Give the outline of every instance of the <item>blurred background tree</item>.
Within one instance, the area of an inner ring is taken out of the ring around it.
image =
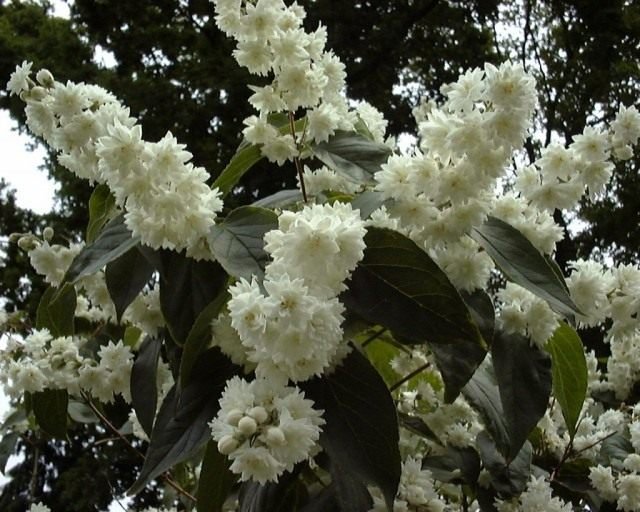
[[[538,79],[540,110],[522,161],[529,163],[539,157],[540,148],[551,140],[566,144],[587,125],[611,121],[621,104],[635,105],[640,92],[640,4],[624,0],[603,3],[586,0],[507,1],[491,0],[361,0],[350,2],[331,0],[297,0],[308,10],[307,27],[315,27],[320,21],[328,27],[328,44],[348,67],[347,95],[354,100],[366,100],[383,112],[389,122],[388,133],[395,136],[416,131],[410,111],[424,99],[439,99],[441,85],[453,81],[464,70],[509,59],[520,62]],[[204,166],[215,180],[239,144],[243,118],[251,114],[246,83],[258,82],[232,59],[233,44],[216,27],[208,0],[76,0],[70,3],[70,19],[55,18],[50,1],[33,1],[0,2],[0,76],[4,84],[19,61],[32,60],[35,68],[49,68],[57,79],[96,83],[114,92],[142,122],[145,140],[159,140],[168,129],[194,154],[194,164]],[[110,473],[107,467],[116,459],[91,459],[92,449],[80,456],[66,443],[42,440],[27,432],[16,445],[24,458],[9,472],[13,481],[1,490],[0,510],[24,510],[29,499],[45,500],[54,511],[103,509],[113,496],[122,495],[140,463],[122,448],[118,454],[121,474]],[[556,211],[556,220],[574,235],[558,246],[557,259],[566,272],[568,262],[578,257],[615,258],[623,262],[638,261],[640,254],[640,176],[637,158],[617,167],[606,195],[596,201],[584,200],[578,218],[566,218]],[[44,169],[59,184],[54,211],[42,217],[18,208],[9,186],[0,183],[0,235],[31,231],[39,233],[46,224],[54,227],[58,238],[74,239],[85,229],[90,187],[57,165],[54,154],[49,154]],[[33,314],[43,289],[42,282],[30,271],[27,258],[13,245],[3,245],[0,266],[0,289],[7,311],[22,309]],[[228,206],[244,204],[295,184],[295,170],[275,173],[264,163],[247,174],[231,196]],[[93,486],[79,508],[70,508],[69,496],[80,497],[88,484],[82,479],[70,477],[94,466],[105,479]],[[94,424],[73,433],[82,446],[91,447],[105,435]],[[25,129],[22,102],[1,93],[0,104]],[[607,356],[599,332],[583,332],[585,342]],[[148,496],[139,504],[153,505]]]

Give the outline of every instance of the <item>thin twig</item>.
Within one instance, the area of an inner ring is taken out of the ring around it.
[[[392,385],[389,389],[390,392],[392,392],[398,388],[403,384],[411,379],[429,367],[432,364],[428,362],[408,374],[397,382]]]
[[[296,168],[300,183],[301,190],[303,197],[304,202],[307,203],[308,202],[308,198],[306,193],[306,189],[304,181],[303,172],[300,161],[299,157],[296,155],[294,158],[294,163]],[[289,111],[288,114],[290,129],[291,134],[296,144],[296,147],[299,153],[301,147],[296,138],[295,127],[295,121],[293,112]]]
[[[376,332],[364,341],[361,346],[364,348],[365,347],[369,344],[375,340],[380,336],[387,330],[386,328],[382,328],[382,329]]]
[[[37,482],[37,478],[38,466],[40,450],[37,444],[34,447],[34,459],[32,473],[29,486],[29,494],[30,500],[33,504],[35,501],[35,494]]]

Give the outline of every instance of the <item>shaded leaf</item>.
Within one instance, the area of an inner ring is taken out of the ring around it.
[[[66,390],[55,390],[45,389],[44,391],[31,394],[33,411],[37,422],[40,428],[51,437],[62,439],[66,439],[67,425],[68,394]]]
[[[254,145],[242,147],[238,150],[229,163],[213,183],[212,188],[218,188],[221,192],[223,197],[228,194],[247,171],[256,163],[263,158],[259,147]]]
[[[509,464],[502,455],[496,448],[494,441],[486,431],[481,431],[477,437],[476,442],[484,467],[488,470],[492,477],[491,484],[495,489],[501,493],[511,496],[521,493],[525,489],[531,473],[532,447],[530,442],[525,443],[512,461]]]
[[[162,344],[162,339],[149,336],[142,343],[132,367],[130,382],[130,386],[132,405],[140,424],[144,431],[148,436],[151,434],[157,406],[157,370]]]
[[[598,457],[598,463],[606,466],[610,466],[619,471],[623,471],[624,467],[623,463],[627,456],[635,452],[634,448],[627,436],[624,434],[619,432],[605,439],[604,439],[601,445]]]
[[[0,473],[5,474],[6,468],[7,463],[10,457],[14,454],[17,442],[20,438],[20,433],[12,431],[3,435],[0,441]]]
[[[40,329],[47,328],[53,337],[58,337],[72,335],[74,334],[74,321],[77,298],[74,286],[67,283],[58,288],[49,287],[42,296],[36,314],[36,328]]]
[[[238,512],[296,512],[306,499],[307,495],[306,486],[299,480],[300,464],[291,472],[286,472],[278,478],[278,482],[268,482],[262,485],[256,482],[250,481],[244,482],[240,487],[238,496],[239,502]]]
[[[494,338],[492,349],[492,359],[510,441],[510,446],[508,452],[504,453],[508,459],[515,457],[531,432],[547,409],[552,384],[551,371],[551,362],[548,355],[536,347],[531,345],[528,339],[517,334],[509,335],[499,332]]]
[[[363,259],[353,273],[347,289],[340,297],[347,308],[374,324],[379,324],[388,328],[401,337],[416,343],[456,343],[462,341],[484,344],[481,335],[460,295],[444,273],[425,252],[404,235],[388,229],[369,228],[365,238],[366,247]]]
[[[363,487],[367,484],[375,484],[380,488],[391,510],[400,478],[400,455],[398,445],[398,423],[395,406],[384,382],[378,373],[360,352],[354,349],[334,372],[304,383],[303,388],[319,409],[324,410],[325,424],[320,439],[320,444],[329,456],[332,478],[336,485],[339,503],[348,503],[349,495],[361,496]]]
[[[75,257],[65,275],[64,280],[68,282],[74,283],[85,276],[91,275],[100,270],[106,265],[139,244],[139,237],[133,237],[124,222],[124,215],[122,214],[109,222],[100,233],[94,241],[86,245]]]
[[[114,260],[107,264],[105,272],[105,278],[108,291],[115,308],[118,321],[121,319],[123,314],[126,309],[140,293],[149,281],[155,269],[135,246]]]
[[[259,277],[263,275],[265,265],[270,260],[269,256],[264,250],[264,243],[263,238],[265,233],[278,227],[278,216],[271,210],[254,206],[243,206],[234,210],[222,221],[212,227],[208,238],[210,247],[217,260],[229,275],[250,280],[254,275]]]
[[[285,190],[282,190],[252,203],[252,206],[267,208],[279,208],[290,205],[303,200],[302,192],[298,189],[289,189]]]
[[[447,446],[444,453],[445,454],[428,456],[423,459],[422,467],[430,470],[434,478],[445,483],[464,483],[474,486],[477,482],[480,471],[480,458],[477,452],[472,448],[468,447],[462,448],[458,448],[451,446]]]
[[[429,348],[434,355],[438,368],[441,373],[442,379],[445,385],[444,398],[446,403],[452,403],[460,393],[462,389],[473,375],[486,356],[486,349],[474,342],[462,340],[454,344],[430,344]]]
[[[373,183],[373,175],[380,170],[381,165],[385,163],[391,154],[391,150],[388,146],[373,141],[357,133],[341,131],[337,131],[328,141],[319,143],[311,147],[315,157],[331,169],[349,179],[358,183]]]
[[[100,420],[89,406],[82,402],[75,400],[69,400],[67,411],[71,419],[76,422],[81,423],[98,423]]]
[[[89,200],[89,220],[86,231],[86,241],[89,243],[93,242],[116,209],[115,198],[106,184],[99,184],[93,191]]]
[[[218,401],[227,380],[239,372],[239,368],[234,365],[216,347],[202,353],[193,369],[190,382],[179,393],[175,384],[163,402],[157,416],[152,432],[144,463],[138,478],[128,492],[134,494],[142,490],[147,483],[173,466],[193,456],[210,438],[211,433],[208,424],[220,408]]]
[[[414,434],[421,436],[439,443],[439,438],[428,426],[421,418],[404,413],[398,412],[399,421],[401,426],[412,432]]]
[[[491,346],[495,331],[495,309],[491,298],[484,290],[476,290],[472,293],[466,292],[461,292],[461,296],[470,311],[472,319],[478,327],[487,346]]]
[[[206,448],[198,481],[198,485],[196,495],[197,501],[196,512],[222,512],[222,508],[238,477],[229,470],[230,463],[226,456],[219,453],[215,442],[209,441]]]
[[[354,210],[357,209],[360,211],[360,216],[363,220],[368,219],[373,212],[389,201],[384,198],[381,192],[371,190],[367,190],[357,195],[351,202],[351,205]]]
[[[548,302],[551,308],[563,315],[572,315],[580,312],[570,296],[566,283],[558,271],[533,245],[522,233],[504,221],[490,216],[483,225],[474,229],[470,236],[485,250],[503,272],[508,279],[530,291]]]
[[[578,419],[586,396],[588,381],[588,370],[582,342],[576,331],[566,323],[562,323],[548,341],[545,348],[551,356],[552,362],[552,376],[553,394],[560,406],[571,438],[575,436]]]

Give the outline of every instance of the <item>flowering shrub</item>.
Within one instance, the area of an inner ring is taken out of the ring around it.
[[[327,30],[304,31],[304,9],[278,0],[215,0],[218,27],[237,41],[235,60],[268,85],[250,86],[256,114],[245,120],[244,139],[235,156],[210,187],[207,172],[190,164],[191,154],[169,133],[158,142],[144,141],[141,126],[112,94],[96,86],[59,82],[45,69],[31,77],[31,63],[18,65],[7,87],[25,101],[28,127],[58,152],[59,164],[95,184],[85,242],[61,245],[50,230],[18,237],[35,270],[51,285],[40,303],[34,328],[24,336],[7,328],[8,342],[0,361],[5,390],[46,435],[64,437],[69,421],[99,421],[113,429],[101,406],[119,397],[131,405],[130,434],[148,443],[134,494],[158,477],[179,491],[186,506],[202,511],[341,510],[345,511],[518,510],[640,510],[640,407],[628,401],[640,377],[640,268],[578,260],[566,278],[551,257],[564,232],[553,220],[554,209],[574,210],[583,194],[601,195],[617,159],[629,159],[640,135],[640,112],[622,106],[611,127],[587,128],[567,147],[551,143],[532,165],[518,167],[514,181],[504,176],[527,136],[536,106],[535,80],[512,63],[471,70],[443,89],[444,104],[425,103],[415,110],[420,144],[410,155],[385,136],[386,121],[370,104],[351,105],[344,95],[345,66],[325,47]],[[300,186],[227,212],[223,200],[251,166],[264,157],[275,166],[295,165]],[[611,350],[604,373],[594,354],[585,352],[575,327],[601,326]],[[168,473],[178,463],[192,464],[200,475],[194,489],[186,489]],[[488,286],[492,275],[500,273],[507,282],[498,291]],[[21,428],[7,425],[5,440]],[[112,432],[130,443],[122,429]]]

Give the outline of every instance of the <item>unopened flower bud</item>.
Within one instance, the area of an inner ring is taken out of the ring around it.
[[[31,89],[30,90],[28,94],[28,98],[32,100],[39,101],[43,100],[48,94],[46,90],[42,87],[40,86],[36,86]]]
[[[43,233],[43,237],[47,242],[51,241],[54,235],[54,229],[48,226],[44,228]]]
[[[269,444],[277,445],[281,445],[285,444],[286,440],[284,433],[279,427],[270,427],[267,431],[266,435],[266,439]]]
[[[225,435],[218,441],[217,446],[219,452],[224,455],[228,455],[232,453],[238,446],[238,441],[230,435]]]
[[[238,423],[237,427],[243,435],[248,437],[252,435],[256,432],[257,428],[257,424],[255,420],[249,416],[244,416]]]
[[[29,251],[35,248],[35,243],[32,236],[22,236],[18,241],[18,245],[20,249],[27,251]]]
[[[259,424],[263,423],[267,420],[269,416],[265,408],[261,406],[258,406],[251,409],[248,414]]]
[[[239,421],[244,417],[244,413],[238,409],[233,409],[228,412],[226,417],[226,421],[229,425],[236,426],[237,426]]]
[[[50,71],[46,69],[40,69],[36,75],[36,79],[42,86],[47,87],[53,87],[54,83],[54,78]]]

